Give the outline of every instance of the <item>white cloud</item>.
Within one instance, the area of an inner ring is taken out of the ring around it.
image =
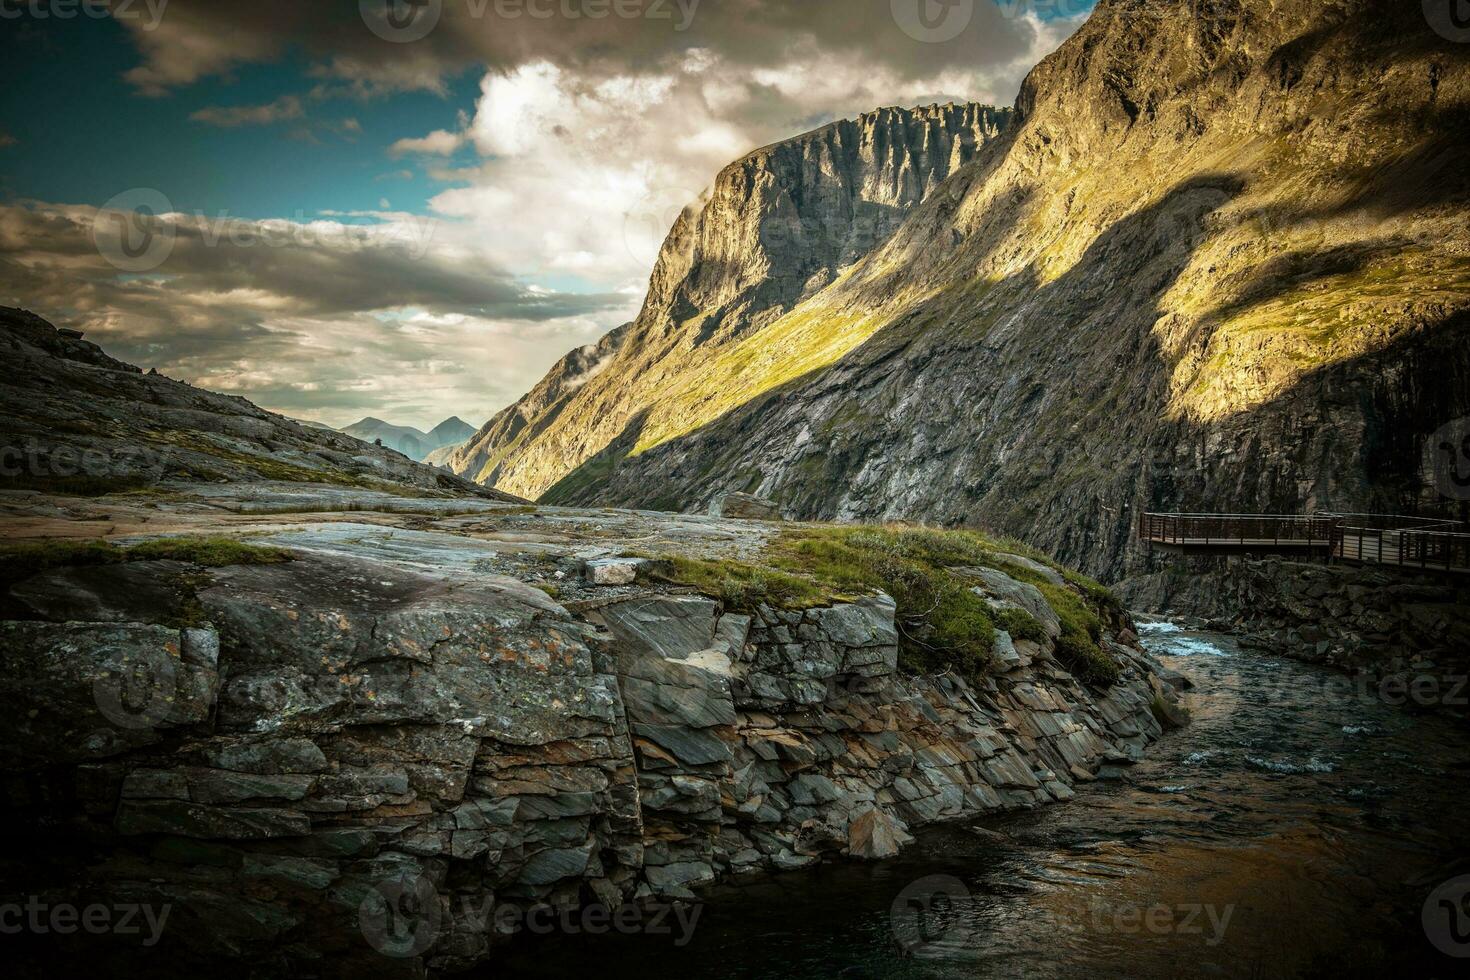
[[[453,153],[465,142],[464,135],[443,130],[437,130],[423,137],[401,139],[392,144],[389,151],[391,156],[397,157],[409,154],[421,154],[445,156]]]
[[[378,212],[321,215],[317,221],[222,222],[167,215],[179,238],[168,261],[152,275],[124,276],[102,261],[89,237],[95,210],[57,205],[0,206],[0,301],[20,304],[84,330],[118,355],[291,414],[344,424],[368,413],[426,427],[451,414],[486,417],[530,388],[552,362],[635,315],[662,239],[683,207],[695,201],[721,168],[749,150],[882,106],[951,101],[1011,103],[1024,72],[1074,30],[1082,18],[1044,23],[1033,16],[1006,17],[982,1],[970,31],[949,45],[918,44],[897,29],[889,0],[706,0],[686,33],[653,20],[469,18],[463,4],[447,4],[444,24],[422,43],[391,45],[371,35],[353,9],[296,0],[215,0],[174,10],[150,32],[128,23],[143,62],[124,77],[144,95],[162,95],[202,78],[303,52],[315,89],[268,105],[203,109],[196,120],[225,127],[295,121],[294,138],[362,133],[355,118],[332,123],[304,119],[303,100],[374,98],[405,90],[448,92],[445,80],[469,64],[485,72],[474,113],[447,130],[402,132],[388,155],[417,157],[428,177],[445,185],[430,204],[437,221],[393,212],[385,197]],[[469,149],[479,156],[471,166],[446,158]],[[375,179],[412,179],[403,168]]]
[[[116,356],[213,389],[239,394],[267,408],[331,423],[348,423],[370,413],[408,424],[431,426],[452,414],[488,416],[518,396],[568,349],[585,344],[634,315],[637,299],[622,293],[579,295],[543,286],[533,289],[495,267],[469,228],[388,211],[324,216],[313,221],[247,221],[175,213],[159,214],[148,227],[173,243],[157,266],[129,276],[108,263],[92,238],[99,214],[95,208],[31,203],[23,206],[0,206],[0,304],[30,308],[60,324],[81,328]]]
[[[434,212],[470,224],[498,265],[524,276],[574,275],[603,290],[643,288],[663,240],[681,209],[697,201],[721,168],[754,149],[836,119],[855,116],[880,106],[972,101],[1009,105],[1024,74],[1044,52],[1028,50],[1016,59],[963,71],[948,68],[917,80],[808,45],[790,61],[744,73],[709,48],[690,50],[655,73],[608,75],[582,73],[547,62],[528,63],[508,73],[487,72],[473,119],[461,134],[434,134],[447,145],[456,136],[472,143],[483,159],[478,167],[430,175],[468,185],[444,190],[430,202]],[[1036,46],[1051,48],[1077,24],[1031,24]]]

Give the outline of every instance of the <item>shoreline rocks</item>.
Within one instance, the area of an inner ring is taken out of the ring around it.
[[[1177,567],[1128,581],[1117,590],[1134,609],[1197,619],[1210,628],[1235,633],[1241,643],[1354,674],[1369,682],[1420,680],[1427,695],[1421,698],[1406,697],[1402,703],[1467,710],[1462,680],[1470,673],[1470,583],[1379,567],[1234,558],[1195,568]]]
[[[1161,730],[1150,705],[1161,682],[1140,650],[1115,644],[1125,676],[1106,693],[1085,688],[1050,656],[1048,644],[1010,644],[992,674],[973,684],[953,675],[900,675],[893,601],[882,595],[816,609],[727,611],[711,598],[673,593],[618,593],[576,615],[525,583],[465,571],[495,546],[466,537],[356,525],[324,537],[280,535],[302,547],[293,563],[211,569],[196,593],[204,621],[182,632],[154,626],[80,623],[75,589],[62,622],[47,622],[49,597],[68,593],[68,578],[84,575],[100,612],[146,621],[148,608],[124,603],[104,581],[128,566],[49,571],[47,589],[13,592],[34,618],[2,627],[48,662],[87,663],[152,638],[179,670],[145,672],[123,701],[169,705],[144,734],[100,741],[40,715],[10,719],[4,778],[19,819],[67,831],[48,842],[46,865],[10,860],[6,880],[150,897],[177,905],[168,939],[180,955],[206,964],[221,954],[260,957],[264,972],[289,972],[320,956],[375,976],[396,967],[454,971],[493,957],[499,937],[485,909],[693,900],[699,887],[736,875],[801,869],[827,858],[883,859],[899,852],[919,826],[1070,799],[1073,784],[1120,760],[1136,759]],[[404,960],[384,958],[358,920],[384,887],[420,887],[439,911],[430,941]],[[0,686],[24,703],[74,705],[79,719],[93,700],[93,674],[78,669],[8,671]],[[22,786],[66,786],[64,794],[37,797]]]

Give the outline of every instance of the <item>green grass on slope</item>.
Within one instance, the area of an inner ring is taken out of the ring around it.
[[[1019,639],[1042,640],[1041,625],[1026,612],[998,609],[972,590],[974,583],[962,570],[979,566],[997,568],[1014,578],[1038,586],[1063,623],[1063,633],[1056,647],[1057,655],[1070,670],[1089,683],[1106,687],[1118,679],[1119,665],[1097,645],[1105,625],[1121,615],[1121,605],[1104,587],[1029,550],[970,531],[946,531],[910,526],[806,526],[783,530],[756,563],[675,558],[654,564],[648,574],[656,580],[689,586],[739,611],[764,603],[784,608],[812,608],[882,590],[896,600],[902,666],[911,673],[928,674],[952,670],[974,680],[989,671],[997,627]],[[1042,562],[1065,576],[1069,585],[1058,586],[1036,571],[1005,559],[1017,553]]]
[[[4,578],[12,582],[55,568],[155,560],[173,560],[208,567],[289,562],[291,553],[279,548],[251,545],[232,538],[216,536],[161,538],[121,548],[101,540],[54,539],[0,544],[0,567],[4,567]]]

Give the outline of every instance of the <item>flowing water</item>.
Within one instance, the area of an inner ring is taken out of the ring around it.
[[[1145,760],[1115,778],[1081,786],[1074,802],[986,821],[977,828],[953,826],[929,830],[900,859],[874,864],[835,862],[805,871],[720,887],[707,894],[692,926],[670,916],[651,934],[520,936],[492,971],[499,976],[629,976],[866,978],[1441,976],[1465,975],[1470,955],[1470,910],[1455,877],[1470,873],[1466,779],[1470,772],[1470,739],[1463,723],[1442,713],[1411,713],[1329,671],[1237,646],[1230,638],[1154,622],[1142,626],[1145,644],[1167,665],[1189,676],[1197,687],[1186,696],[1195,722],[1152,746]]]

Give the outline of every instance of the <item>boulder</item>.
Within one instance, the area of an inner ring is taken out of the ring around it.
[[[725,494],[715,499],[710,508],[710,514],[715,517],[738,520],[779,521],[781,517],[780,507],[776,502],[747,493],[736,492]]]
[[[619,643],[621,659],[646,655],[669,660],[685,660],[691,655],[714,648],[717,604],[712,600],[689,595],[638,599],[615,603],[598,610],[601,619]]]
[[[1016,608],[1028,613],[1039,622],[1044,630],[1053,638],[1061,635],[1061,621],[1037,586],[1017,581],[999,570],[988,568],[963,569],[968,577],[978,580],[977,592],[985,596],[1001,607]]]
[[[586,562],[585,569],[585,577],[589,584],[601,587],[612,587],[632,585],[636,582],[639,570],[645,562],[639,559],[597,559]]]
[[[851,857],[867,860],[882,860],[897,856],[905,845],[914,842],[902,820],[874,806],[853,818],[848,828],[848,852]]]

